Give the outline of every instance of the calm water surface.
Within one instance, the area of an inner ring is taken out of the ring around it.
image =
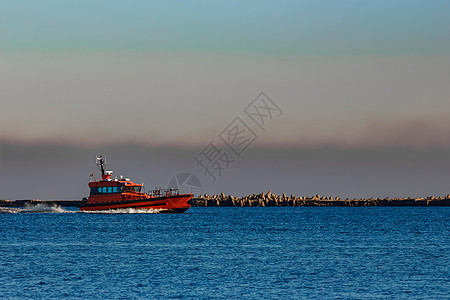
[[[0,297],[45,299],[58,298],[249,298],[359,299],[363,298],[450,299],[450,207],[405,207],[399,208],[377,207],[362,208],[352,207],[298,207],[232,208],[192,208],[185,214],[170,215],[162,214],[111,214],[61,213],[0,213]]]

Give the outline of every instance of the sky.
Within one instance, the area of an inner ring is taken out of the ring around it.
[[[106,154],[111,167],[149,185],[165,186],[178,172],[188,172],[198,177],[205,193],[252,194],[269,190],[304,195],[319,193],[344,197],[397,196],[447,194],[450,142],[450,1],[324,1],[77,1],[0,1],[0,198],[15,199],[24,198],[77,199],[86,195],[86,174],[90,173],[96,154]],[[214,180],[194,161],[210,143],[214,143],[234,161]],[[237,117],[258,137],[239,156],[220,138]],[[279,110],[262,128],[246,114],[246,107],[259,101],[261,91]]]

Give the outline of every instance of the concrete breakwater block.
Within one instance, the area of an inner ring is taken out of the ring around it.
[[[443,197],[438,197],[430,196],[426,198],[380,198],[342,199],[338,197],[329,197],[331,196],[322,197],[319,195],[309,197],[289,195],[288,197],[284,192],[282,195],[276,195],[270,191],[266,193],[255,194],[242,197],[236,197],[222,193],[218,195],[210,195],[206,194],[199,197],[191,199],[188,203],[195,207],[260,207],[283,206],[450,206],[450,195]]]

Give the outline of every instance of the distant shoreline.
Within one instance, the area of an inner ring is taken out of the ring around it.
[[[314,206],[318,207],[329,206],[351,207],[372,206],[450,206],[450,195],[443,197],[438,197],[430,196],[426,198],[378,198],[342,199],[338,197],[322,197],[318,195],[310,197],[298,197],[293,195],[289,196],[285,194],[281,195],[274,194],[269,191],[268,193],[255,194],[242,197],[235,197],[231,195],[226,195],[223,193],[219,195],[204,195],[191,199],[188,203],[193,207],[250,207],[303,206]],[[52,206],[71,207],[79,207],[85,202],[82,200],[49,200],[28,199],[24,200],[0,200],[0,207],[24,207],[32,205],[44,204]]]

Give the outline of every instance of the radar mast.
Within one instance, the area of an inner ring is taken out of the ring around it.
[[[103,176],[106,175],[105,170],[106,165],[105,160],[102,156],[97,156],[96,159],[97,159],[96,164],[101,171],[101,175]]]

